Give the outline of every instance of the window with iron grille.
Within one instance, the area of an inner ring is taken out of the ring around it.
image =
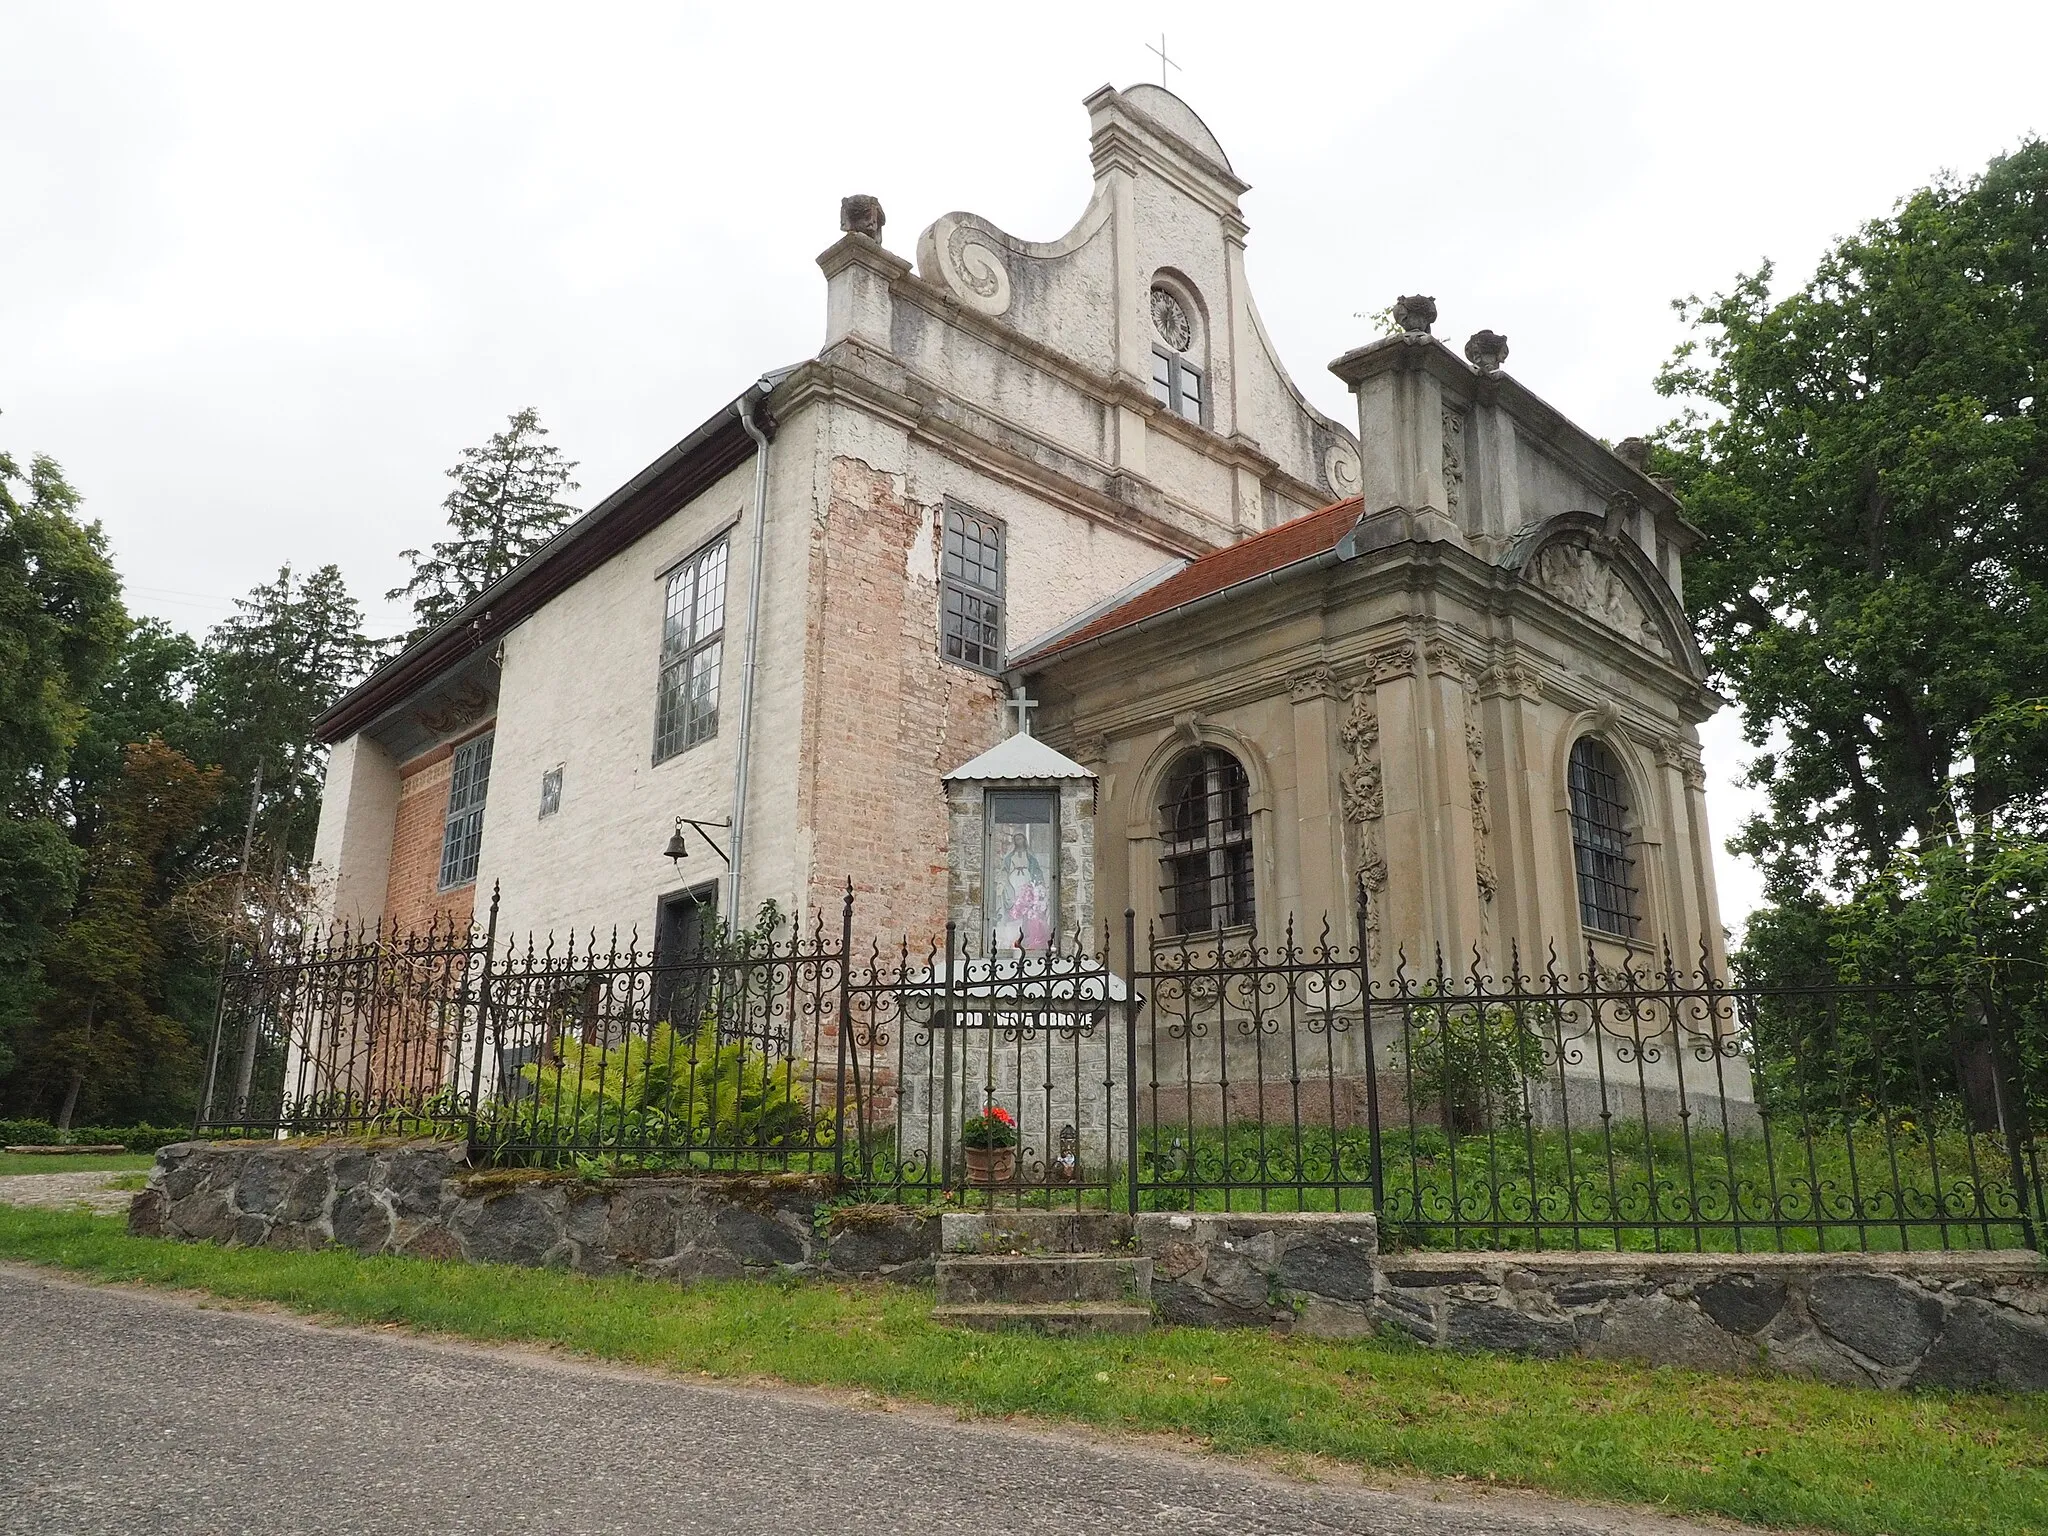
[[[1242,765],[1231,754],[1215,748],[1197,748],[1177,758],[1165,777],[1159,809],[1164,854],[1161,859],[1163,912],[1168,930],[1177,935],[1203,933],[1254,921],[1253,850],[1248,779]]]
[[[944,509],[942,574],[941,655],[948,660],[992,673],[1001,667],[1004,558],[1002,526],[996,521],[949,502]]]
[[[493,734],[485,734],[455,748],[445,820],[438,886],[442,891],[475,881],[480,853],[482,823],[492,761]]]
[[[1638,933],[1638,892],[1633,880],[1634,861],[1629,852],[1629,810],[1625,784],[1618,761],[1606,745],[1591,736],[1578,739],[1571,751],[1568,771],[1571,830],[1582,924],[1586,929],[1632,938]]]
[[[723,537],[674,569],[667,581],[661,649],[654,762],[658,763],[716,735],[728,545]]]
[[[1203,418],[1203,375],[1200,369],[1180,355],[1154,346],[1152,392],[1155,399],[1185,419],[1199,425]]]

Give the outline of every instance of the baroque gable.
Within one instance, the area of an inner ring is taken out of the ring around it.
[[[1105,86],[1088,98],[1095,183],[1089,203],[1066,234],[1045,243],[1021,239],[972,212],[947,212],[924,230],[917,241],[917,277],[973,315],[1100,383],[1099,404],[1130,416],[1166,387],[1165,410],[1146,414],[1155,439],[1141,473],[1170,495],[1208,505],[1236,503],[1229,519],[1242,533],[1356,492],[1363,472],[1355,434],[1311,405],[1281,363],[1250,296],[1244,269],[1245,222],[1238,200],[1246,189],[1211,132],[1184,102],[1159,86],[1139,85],[1120,91]],[[1263,492],[1226,482],[1204,490],[1196,470],[1175,465],[1189,451],[1213,458],[1221,451],[1254,476],[1283,479]],[[1081,447],[1094,452],[1131,434],[1123,422]]]

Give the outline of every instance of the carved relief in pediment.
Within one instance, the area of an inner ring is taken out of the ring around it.
[[[1529,574],[1535,585],[1656,654],[1670,654],[1655,618],[1613,563],[1587,542],[1562,541],[1550,544],[1539,553]]]

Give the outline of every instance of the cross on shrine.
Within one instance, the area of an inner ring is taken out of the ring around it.
[[[1146,45],[1148,51],[1154,52],[1159,58],[1161,62],[1162,88],[1167,87],[1168,83],[1167,72],[1169,68],[1183,68],[1179,63],[1170,59],[1166,51],[1167,36],[1162,32],[1159,46]]]
[[[1016,686],[1011,697],[1003,701],[1003,709],[1014,712],[1016,719],[1016,733],[1028,736],[1032,734],[1029,719],[1030,712],[1038,706],[1039,701],[1028,697],[1026,689],[1022,684]]]

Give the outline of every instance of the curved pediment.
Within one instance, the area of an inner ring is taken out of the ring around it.
[[[1106,183],[1099,187],[1077,223],[1060,239],[1050,242],[1030,242],[1013,237],[979,215],[958,211],[946,214],[924,230],[918,240],[919,275],[946,288],[970,308],[992,316],[1002,316],[1011,309],[1013,293],[1028,264],[1061,261],[1080,250],[1103,229],[1112,211],[1112,200]]]
[[[1574,511],[1549,519],[1518,535],[1504,563],[1524,581],[1645,650],[1703,679],[1704,667],[1689,620],[1659,572],[1630,538],[1610,536],[1601,516]]]

